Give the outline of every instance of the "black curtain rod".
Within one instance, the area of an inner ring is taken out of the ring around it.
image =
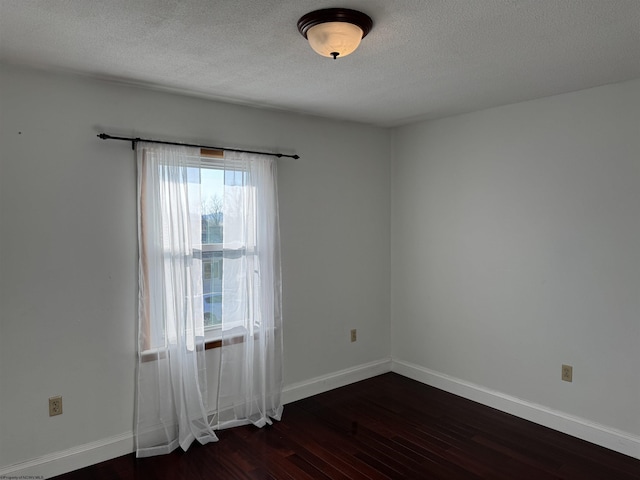
[[[115,140],[130,141],[132,145],[132,149],[135,149],[136,143],[139,142],[144,142],[160,144],[173,145],[208,149],[226,151],[249,153],[273,156],[280,158],[287,158],[300,159],[299,155],[290,155],[279,153],[245,150],[229,148],[210,146],[164,141],[139,138],[112,136],[104,133],[96,135],[103,140]]]

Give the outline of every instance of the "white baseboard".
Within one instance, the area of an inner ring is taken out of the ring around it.
[[[353,383],[373,377],[391,371],[391,359],[387,358],[353,367],[286,386],[283,391],[283,405],[289,403]]]
[[[640,437],[627,432],[622,431],[540,405],[530,402],[459,379],[410,363],[393,359],[391,370],[396,373],[448,392],[550,428],[627,455],[636,458],[640,459]]]
[[[69,472],[134,452],[134,440],[133,433],[126,433],[86,444],[66,450],[50,454],[0,469],[0,479],[5,478],[49,478]]]

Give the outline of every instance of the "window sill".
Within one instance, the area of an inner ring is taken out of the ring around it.
[[[205,341],[205,350],[207,350],[219,348],[222,346],[222,340],[220,339],[213,339]]]
[[[232,345],[242,343],[245,341],[246,335],[244,334],[238,334],[236,335],[228,336],[225,340],[225,345]],[[220,338],[205,339],[205,350],[215,349],[222,347],[222,339]],[[254,335],[254,339],[257,339],[259,334],[257,331]]]
[[[141,361],[144,363],[156,360],[157,359],[162,359],[166,358],[166,351],[162,348],[158,348],[152,349],[143,352],[141,356]],[[210,350],[220,348],[222,347],[222,338],[215,338],[205,339],[204,346],[205,350]],[[229,336],[224,343],[227,345],[232,345],[234,344],[243,343],[245,339],[244,335]]]

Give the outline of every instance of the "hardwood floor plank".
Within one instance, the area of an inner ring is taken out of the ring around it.
[[[300,428],[287,427],[298,432],[296,433],[287,433],[290,435],[307,435],[306,444],[317,444],[319,450],[326,456],[337,458],[339,462],[349,465],[365,478],[373,480],[385,480],[390,478],[380,472],[370,467],[365,463],[355,457],[354,454],[358,452],[358,446],[347,438],[341,433],[333,430],[329,425],[325,425],[309,418],[307,414],[303,411],[296,410],[292,408],[288,410],[287,415],[292,416],[294,420],[294,424]],[[352,478],[358,478],[356,475]]]

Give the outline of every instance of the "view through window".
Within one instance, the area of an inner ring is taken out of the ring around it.
[[[224,171],[213,166],[205,167],[203,163],[203,167],[199,169],[201,203],[202,209],[202,267],[204,323],[205,329],[220,327],[222,319],[222,289],[223,267],[223,224],[224,220],[223,211]]]

